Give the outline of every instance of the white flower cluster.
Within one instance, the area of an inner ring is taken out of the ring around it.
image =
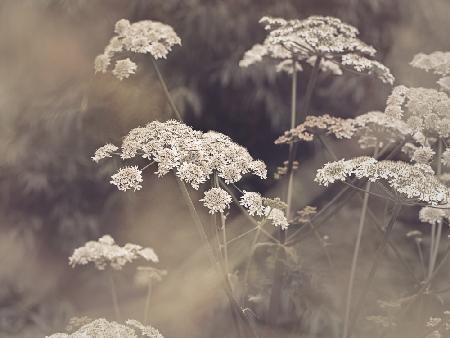
[[[419,218],[421,222],[432,224],[436,224],[441,223],[445,220],[449,221],[450,217],[450,210],[446,208],[450,208],[450,204],[446,204],[442,208],[422,207],[419,213]]]
[[[119,148],[116,146],[110,143],[107,144],[97,149],[92,159],[94,161],[97,163],[102,159],[109,157],[112,157],[112,153],[116,152]]]
[[[360,115],[353,119],[352,124],[356,131],[355,133],[360,137],[358,141],[362,149],[363,148],[369,148],[382,147],[386,144],[391,144],[403,139],[412,132],[411,130],[405,122],[387,115],[382,112],[376,111],[372,111],[367,113]]]
[[[142,171],[136,166],[130,166],[119,169],[116,174],[112,175],[110,183],[117,186],[118,190],[125,191],[132,189],[135,191],[142,189],[142,185],[139,184],[143,181],[142,175]]]
[[[259,193],[254,192],[250,192],[244,191],[244,194],[241,196],[240,203],[243,206],[248,210],[249,215],[254,216],[265,217],[271,221],[273,225],[277,227],[280,226],[284,230],[288,228],[288,221],[283,210],[272,204],[274,203],[269,203],[268,199],[263,198]]]
[[[349,177],[354,176],[359,179],[365,178],[372,182],[380,181],[399,193],[405,195],[408,199],[412,199],[432,204],[433,205],[446,202],[448,191],[447,187],[441,183],[434,175],[433,170],[429,166],[421,164],[412,165],[401,161],[378,161],[373,158],[364,156],[348,160],[341,160],[325,164],[323,168],[319,169],[316,174],[315,181],[322,185],[326,186],[337,181],[344,181]]]
[[[394,78],[387,67],[376,61],[370,59],[376,52],[374,48],[366,44],[357,38],[359,31],[354,27],[344,23],[339,19],[331,17],[313,16],[303,20],[287,20],[280,18],[264,17],[259,21],[264,24],[268,34],[263,44],[257,44],[244,54],[243,58],[239,63],[241,67],[246,67],[254,63],[262,61],[265,56],[280,61],[278,68],[292,73],[292,61],[290,67],[285,60],[295,60],[300,63],[314,64],[317,57],[323,58],[320,65],[321,71],[328,71],[337,75],[343,74],[340,66],[350,68],[359,72],[366,72],[375,74],[384,82],[393,84]]]
[[[92,321],[82,326],[76,331],[72,333],[57,333],[45,337],[48,338],[85,338],[89,337],[96,338],[136,338],[143,336],[153,338],[163,338],[162,334],[156,329],[150,326],[146,326],[135,320],[128,320],[125,325],[112,321],[110,322],[105,319],[101,318]],[[135,328],[140,330],[140,335],[136,334]]]
[[[95,60],[95,71],[105,73],[111,63],[112,59],[116,54],[124,52],[129,52],[146,54],[150,53],[155,59],[166,58],[174,45],[181,45],[180,39],[171,26],[155,21],[147,20],[136,22],[132,24],[127,19],[120,19],[115,26],[115,32],[117,35],[113,37],[105,48],[103,54],[97,56]],[[135,73],[137,65],[128,58],[116,61],[115,66],[112,72],[115,76],[121,80]]]
[[[120,270],[124,265],[137,259],[141,258],[147,261],[158,262],[158,257],[152,248],[144,248],[138,245],[128,243],[122,247],[117,245],[112,237],[108,235],[105,235],[97,241],[88,241],[85,245],[74,250],[73,254],[69,259],[69,264],[73,267],[80,265],[85,265],[89,263],[94,263],[97,269],[104,270],[108,265],[116,270]]]
[[[305,142],[313,141],[314,135],[323,132],[329,134],[333,134],[336,138],[341,139],[343,138],[348,139],[352,137],[355,131],[353,124],[353,120],[349,119],[343,119],[326,114],[319,116],[314,116],[310,115],[306,117],[305,121],[294,128],[286,132],[275,141],[275,144],[293,143],[299,141],[307,141]]]
[[[403,121],[378,111],[372,111],[351,119],[346,119],[330,116],[328,113],[320,116],[307,116],[305,121],[294,128],[286,132],[275,141],[276,144],[292,143],[298,141],[304,141],[308,142],[313,140],[315,135],[321,133],[331,134],[340,139],[348,139],[356,135],[359,137],[359,142],[362,148],[373,148],[378,144],[379,148],[385,144],[394,143],[403,139],[412,132],[411,128]]]
[[[412,155],[412,159],[413,161],[418,163],[429,164],[433,158],[435,154],[434,150],[431,147],[427,146],[420,146],[422,147],[417,147],[414,151]]]
[[[420,88],[410,88],[403,86],[396,86],[393,90],[387,101],[386,114],[395,118],[405,120],[412,132],[420,135],[415,135],[416,141],[425,140],[430,137],[442,137],[446,138],[450,136],[450,100],[446,93],[432,89]],[[427,137],[421,137],[420,134],[421,134]]]
[[[215,172],[228,184],[239,181],[244,174],[252,173],[265,180],[267,173],[266,166],[262,161],[254,160],[245,148],[233,142],[228,136],[212,131],[204,133],[200,131],[196,131],[184,124],[174,120],[164,122],[154,121],[143,127],[139,127],[130,131],[123,141],[121,149],[121,159],[128,159],[140,156],[156,162],[158,166],[156,173],[162,176],[173,170],[180,179],[187,183],[191,184],[193,188],[198,189],[199,185],[209,180],[210,176]],[[134,189],[138,190],[142,181],[141,171],[135,167],[126,167],[113,176],[112,183],[117,185],[120,190]]]
[[[428,72],[430,71],[442,77],[436,82],[444,89],[450,92],[450,52],[437,51],[430,54],[418,53],[420,54],[415,55],[413,59],[410,64],[414,67],[424,70]]]
[[[232,197],[224,189],[214,187],[204,192],[204,198],[200,200],[209,211],[210,214],[213,214],[217,212],[223,213],[229,206],[232,201]]]

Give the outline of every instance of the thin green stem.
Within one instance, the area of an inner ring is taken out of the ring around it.
[[[286,255],[284,248],[281,252],[278,248],[273,277],[273,281],[270,295],[268,315],[268,322],[276,322],[279,314],[281,303],[281,293]],[[294,188],[294,176],[293,163],[295,159],[297,150],[297,143],[290,144],[289,151],[288,166],[287,170],[288,176],[287,199],[286,197],[287,208],[286,215],[289,221],[291,220],[292,204],[292,200]],[[301,111],[305,117],[307,115],[310,107],[310,102],[316,82],[318,76],[321,57],[317,57],[308,82],[304,100]],[[291,104],[291,127],[294,128],[296,123],[297,80],[296,69],[296,62],[293,58],[293,70]],[[279,235],[281,244],[284,244],[286,239],[286,231],[281,229],[280,228]]]

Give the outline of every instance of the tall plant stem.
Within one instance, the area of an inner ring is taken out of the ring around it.
[[[117,321],[121,321],[121,314],[119,305],[118,300],[116,287],[112,271],[109,271],[108,273],[108,277],[109,281],[111,294],[112,298],[113,306],[116,318]]]
[[[144,314],[144,322],[143,320],[144,325],[148,324],[149,320],[149,313],[151,297],[152,289],[152,282],[151,279],[148,283],[147,290],[147,294],[145,303]]]
[[[185,183],[178,178],[176,178],[179,187],[183,197],[187,205],[192,218],[199,233],[208,250],[208,256],[212,264],[217,270],[217,271],[222,278],[223,287],[229,301],[232,313],[232,317],[240,337],[257,337],[257,335],[254,331],[248,319],[235,299],[232,292],[231,286],[227,277],[224,273],[223,268],[220,263],[218,256],[216,256],[206,233],[202,222],[193,203],[185,184]],[[164,93],[174,114],[178,120],[183,121],[183,120],[173,100],[163,77],[155,60],[152,57],[152,63]],[[239,318],[243,324],[244,335],[241,332],[241,326],[237,318]]]
[[[184,182],[177,178],[177,181],[183,196],[188,206],[192,218],[200,235],[208,250],[208,256],[210,259],[211,263],[217,270],[217,271],[222,278],[222,284],[230,305],[232,318],[238,331],[239,337],[243,338],[246,337],[257,337],[247,317],[243,312],[233,295],[231,286],[227,275],[221,263],[220,263],[218,255],[215,254],[213,248],[205,231],[201,220],[194,205]],[[243,328],[244,333],[241,332],[241,326],[240,322],[242,322],[244,327]]]
[[[152,59],[152,64],[157,75],[159,81],[166,97],[171,108],[173,112],[178,120],[182,121],[182,118],[171,96],[164,79],[154,58],[152,56],[151,61]]]
[[[363,286],[362,292],[358,300],[352,319],[347,336],[344,338],[351,338],[353,329],[361,312],[365,299],[369,290],[371,286],[379,264],[381,258],[385,250],[394,226],[401,208],[401,204],[395,203],[393,207],[392,214],[390,219],[386,227],[384,237],[382,242],[377,249],[371,268],[365,282]]]
[[[286,254],[284,248],[283,250],[277,249],[273,280],[269,303],[268,316],[268,321],[275,323],[279,314],[281,305],[281,293],[285,264]],[[297,143],[289,145],[288,169],[287,167],[288,180],[287,195],[286,199],[287,207],[286,214],[288,221],[290,221],[293,207],[292,204],[292,200],[294,188],[294,178],[293,163],[296,157],[297,149]],[[321,58],[317,57],[308,82],[305,96],[301,111],[305,117],[308,112],[313,91],[317,80]],[[297,84],[296,61],[294,58],[292,61],[293,70],[291,104],[291,128],[294,128],[297,122],[296,110],[297,94]],[[279,229],[279,237],[281,244],[284,244],[286,237],[286,230]]]
[[[353,254],[350,274],[347,292],[345,309],[343,333],[342,337],[346,338],[348,334],[350,314],[352,300],[353,290],[353,286],[356,274],[356,269],[359,253],[363,231],[366,218],[368,203],[369,200],[370,182],[368,182],[365,189],[366,193],[364,195],[363,204],[359,222],[358,231]]]
[[[430,258],[429,263],[428,278],[432,275],[435,265],[437,257],[439,251],[439,247],[441,239],[442,231],[442,222],[432,223],[431,245],[430,248]],[[442,165],[441,161],[442,153],[442,147],[443,143],[441,139],[442,138],[438,138],[437,160],[436,165],[436,176],[440,176],[442,172]]]
[[[371,184],[370,180],[366,185],[364,195],[363,202],[355,245],[353,254],[350,275],[347,291],[344,320],[343,338],[346,338],[348,333],[349,325],[350,314],[352,301],[353,291],[353,287],[355,279],[357,263],[360,249],[361,241],[367,213],[368,209],[369,195]],[[378,140],[374,152],[373,157],[377,157],[378,153]]]

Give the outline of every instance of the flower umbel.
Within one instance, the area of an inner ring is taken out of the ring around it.
[[[220,188],[212,188],[204,193],[204,198],[199,201],[203,202],[204,206],[208,208],[211,215],[217,212],[223,213],[229,206],[232,201],[232,197],[224,190]]]
[[[109,266],[116,270],[120,270],[125,264],[141,258],[147,261],[158,262],[158,257],[152,248],[144,248],[138,245],[128,243],[122,247],[117,245],[112,237],[108,235],[105,235],[97,241],[89,241],[84,246],[77,248],[69,259],[69,263],[73,268],[77,265],[85,265],[89,263],[94,263],[97,269],[102,270]]]
[[[166,58],[174,45],[181,45],[180,39],[171,26],[155,21],[147,20],[131,23],[125,19],[121,19],[116,23],[115,30],[116,36],[113,37],[105,48],[103,53],[95,58],[95,72],[106,73],[113,57],[118,53],[127,52],[147,54],[151,54],[154,59]],[[121,80],[135,73],[137,65],[128,58],[126,59],[117,61],[114,69],[112,73]]]
[[[440,182],[435,176],[433,171],[429,166],[417,164],[413,165],[400,161],[378,161],[370,157],[358,157],[350,160],[341,160],[325,164],[323,168],[318,170],[315,181],[325,186],[336,181],[344,181],[349,177],[354,175],[358,179],[365,178],[372,182],[379,181],[386,184],[395,191],[402,194],[408,198],[432,204],[433,205],[446,202],[448,191],[447,187]]]
[[[301,63],[314,64],[317,57],[322,58],[319,66],[322,71],[327,71],[337,75],[343,74],[341,68],[349,68],[358,72],[366,72],[370,74],[374,74],[384,82],[392,84],[394,79],[388,68],[376,61],[371,59],[376,52],[374,48],[364,43],[357,37],[359,33],[355,27],[349,25],[334,17],[312,16],[303,20],[287,20],[280,18],[264,17],[259,21],[264,24],[268,35],[262,44],[257,44],[245,53],[243,58],[239,63],[241,67],[247,67],[254,63],[262,61],[265,56],[280,62],[276,69],[292,72],[292,60]]]
[[[126,191],[130,189],[137,190],[139,190],[143,187],[139,184],[143,181],[142,177],[142,173],[140,169],[136,166],[120,168],[119,171],[111,177],[112,179],[109,183],[116,185],[118,189],[122,191]]]

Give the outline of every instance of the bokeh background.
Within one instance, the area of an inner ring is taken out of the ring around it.
[[[450,3],[445,0],[182,0],[0,0],[0,337],[42,337],[63,328],[66,320],[73,315],[112,318],[110,298],[102,275],[89,268],[73,270],[67,266],[67,258],[75,247],[106,233],[112,234],[119,243],[131,242],[154,248],[160,257],[159,267],[168,270],[168,276],[154,288],[150,321],[168,337],[226,337],[228,319],[224,319],[225,301],[175,183],[170,177],[160,179],[148,172],[140,192],[119,193],[109,183],[109,176],[121,164],[110,160],[97,165],[90,158],[97,147],[109,142],[118,143],[128,130],[154,119],[166,120],[169,110],[148,58],[140,57],[137,75],[121,82],[109,75],[94,75],[93,61],[110,39],[116,20],[123,18],[133,21],[151,19],[172,25],[183,41],[160,65],[172,93],[188,124],[198,129],[220,131],[247,147],[252,155],[265,161],[271,173],[287,158],[287,148],[272,143],[289,125],[290,82],[287,75],[276,73],[273,67],[263,63],[241,70],[237,63],[247,49],[264,38],[264,29],[257,21],[264,15],[301,18],[311,15],[333,15],[359,28],[362,40],[372,45],[379,51],[377,58],[393,70],[397,84],[416,86],[434,86],[434,78],[414,70],[408,64],[415,53],[450,50]],[[348,74],[338,77],[320,76],[311,107],[311,114],[329,113],[342,117],[351,117],[372,110],[382,110],[391,88],[370,77]],[[330,319],[340,306],[336,290],[329,290],[326,284],[340,284],[323,277],[325,267],[312,238],[303,245],[300,278],[304,278],[300,322],[311,322],[311,317],[325,307]],[[298,180],[303,183],[295,197],[297,206],[308,204],[321,205],[329,199],[312,181],[315,169],[329,159],[318,144],[302,145]],[[334,242],[344,276],[347,272],[359,205],[357,200],[326,228]],[[133,266],[117,276],[123,312],[140,320],[145,291],[133,286]],[[269,177],[267,181],[247,180],[241,186],[274,196],[282,194],[283,184]],[[361,152],[354,143],[339,142],[332,145],[339,155],[347,157]],[[387,267],[381,277],[401,289],[403,280],[391,275]],[[299,97],[301,102],[309,71],[300,74]],[[417,218],[415,209],[401,216],[414,223]],[[234,226],[243,226],[240,216],[232,214],[230,220]],[[304,333],[301,337],[321,337],[320,333]],[[368,257],[375,244],[367,242]]]

